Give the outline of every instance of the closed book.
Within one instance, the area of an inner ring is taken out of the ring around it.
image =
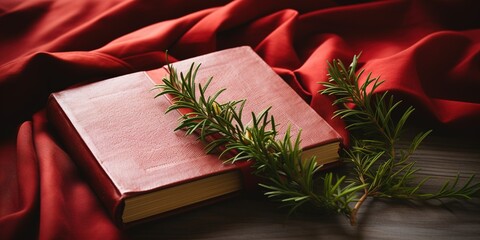
[[[163,78],[169,76],[163,67],[152,71],[138,72],[77,87],[51,94],[47,108],[48,118],[66,149],[80,168],[113,219],[121,226],[126,226],[161,216],[169,215],[180,211],[207,204],[232,196],[244,189],[251,187],[254,180],[249,173],[249,163],[224,164],[216,155],[205,154],[202,144],[196,140],[196,136],[187,136],[181,131],[173,131],[177,126],[181,112],[164,113],[171,104],[171,97],[154,97],[158,92],[152,90],[155,84],[161,83]],[[210,87],[210,93],[226,87],[225,92],[218,98],[219,102],[232,100],[247,99],[244,109],[244,123],[249,122],[250,112],[259,112],[268,107],[272,107],[270,111],[278,124],[277,130],[282,134],[289,125],[294,135],[302,130],[302,146],[304,156],[317,156],[317,161],[321,164],[330,164],[338,161],[338,151],[341,139],[337,132],[306,103],[249,47],[241,47],[221,51],[173,63],[178,72],[187,72],[192,63],[202,64],[196,76],[199,83],[204,83],[209,77],[213,77]]]
[[[155,93],[151,91],[154,84],[144,71],[97,82],[51,94],[47,107],[48,119],[68,153],[77,164],[92,187],[105,206],[108,212],[119,226],[124,227],[150,219],[209,203],[234,195],[245,188],[242,173],[248,166],[239,164],[235,165],[224,164],[214,155],[205,154],[201,143],[197,142],[196,138],[179,131],[174,132],[179,114],[165,114],[165,110],[170,104],[166,98],[154,99]]]
[[[301,131],[302,158],[316,156],[317,162],[325,167],[337,165],[339,158],[338,152],[341,144],[341,136],[316,112],[265,62],[248,45],[219,51],[173,63],[172,67],[179,73],[186,74],[193,64],[201,64],[196,75],[196,82],[203,85],[211,78],[206,95],[211,95],[222,89],[226,89],[217,99],[218,103],[246,99],[241,122],[248,123],[251,119],[251,112],[258,113],[270,107],[269,113],[274,116],[280,138],[289,127],[293,137]],[[168,77],[167,66],[146,72],[156,84],[161,84],[163,78]]]

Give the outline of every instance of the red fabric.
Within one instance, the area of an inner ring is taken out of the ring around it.
[[[356,4],[348,4],[343,1],[199,1],[168,1],[88,0],[78,1],[9,0],[0,2],[0,155],[0,236],[4,239],[38,238],[43,239],[67,239],[122,238],[122,232],[116,229],[94,195],[51,132],[42,109],[49,93],[68,87],[83,81],[94,81],[135,71],[160,67],[165,63],[164,52],[168,48],[171,59],[182,59],[234,46],[249,45],[307,101],[320,114],[328,120],[332,116],[331,98],[317,94],[321,87],[318,83],[326,80],[326,61],[336,57],[348,62],[354,54],[362,53],[360,66],[387,80],[379,91],[390,90],[406,98],[418,108],[417,114],[430,117],[427,122],[465,130],[478,129],[480,114],[480,19],[478,1],[379,1]],[[343,124],[337,120],[328,121],[344,135]]]

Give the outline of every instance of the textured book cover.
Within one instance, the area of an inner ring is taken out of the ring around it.
[[[181,131],[174,132],[180,116],[178,112],[164,113],[171,103],[166,97],[153,98],[158,92],[152,90],[155,83],[161,83],[163,77],[167,76],[164,67],[151,71],[134,73],[81,86],[55,93],[50,96],[47,109],[49,119],[66,149],[82,171],[114,220],[121,226],[128,225],[209,203],[230,196],[251,185],[252,179],[249,173],[249,163],[241,163],[234,165],[223,164],[217,156],[205,154],[201,143],[197,141],[195,136],[187,136]],[[226,88],[218,101],[248,99],[244,109],[245,117],[244,122],[248,122],[252,111],[257,113],[271,106],[271,112],[279,125],[278,131],[282,132],[290,125],[294,135],[302,128],[302,145],[305,155],[316,155],[320,164],[337,162],[341,137],[312,109],[249,47],[240,47],[221,51],[174,63],[173,66],[180,72],[187,72],[192,63],[202,64],[197,75],[197,80],[200,84],[213,76],[210,88],[211,92]]]

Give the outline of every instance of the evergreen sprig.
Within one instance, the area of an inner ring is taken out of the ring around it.
[[[205,94],[208,86],[212,79],[207,80],[204,85],[195,83],[195,77],[200,65],[192,64],[187,74],[177,72],[171,65],[167,65],[168,77],[163,78],[163,83],[154,87],[162,91],[155,96],[168,95],[172,98],[173,103],[166,112],[188,108],[188,112],[180,117],[178,126],[175,130],[184,129],[187,134],[198,134],[198,139],[206,144],[205,149],[207,153],[219,152],[220,156],[228,158],[223,160],[227,163],[252,160],[252,166],[256,175],[264,179],[260,185],[266,190],[265,195],[277,200],[290,207],[292,211],[303,205],[308,205],[343,213],[350,214],[350,204],[356,197],[356,192],[364,186],[357,186],[353,183],[347,184],[344,177],[337,177],[330,173],[321,178],[325,184],[318,186],[317,173],[320,167],[314,157],[307,159],[301,159],[302,150],[300,146],[301,138],[301,132],[295,137],[291,136],[289,127],[283,137],[277,135],[275,117],[269,114],[270,107],[258,113],[251,113],[251,122],[246,126],[242,121],[243,107],[246,100],[231,101],[224,103],[218,103],[217,98],[224,90],[219,90],[210,97]]]
[[[356,73],[359,56],[354,56],[352,63],[348,68],[339,60],[334,60],[328,64],[329,81],[322,84],[326,87],[320,93],[335,96],[336,100],[332,103],[340,108],[334,112],[334,117],[341,117],[346,123],[352,137],[351,148],[344,149],[343,156],[346,161],[352,163],[354,172],[354,177],[351,181],[365,186],[362,195],[353,208],[350,218],[353,225],[356,221],[356,214],[367,197],[421,200],[449,198],[462,199],[469,199],[480,190],[480,183],[475,183],[473,174],[463,186],[459,186],[459,175],[457,175],[453,182],[446,181],[441,189],[433,193],[426,193],[419,191],[428,179],[416,180],[415,174],[419,169],[415,167],[415,162],[408,160],[426,137],[430,134],[431,130],[417,134],[406,149],[400,148],[398,143],[401,139],[407,121],[415,109],[411,105],[402,112],[400,108],[402,101],[396,101],[388,91],[376,94],[374,93],[383,82],[378,77],[372,78],[371,73],[366,76],[363,83],[359,83],[365,70]],[[399,117],[393,116],[401,112]]]
[[[218,102],[218,96],[226,89],[221,89],[211,95],[205,94],[212,78],[208,79],[204,85],[194,82],[200,66],[192,63],[186,74],[178,73],[171,64],[167,65],[168,76],[163,79],[163,83],[155,86],[161,92],[155,96],[168,95],[173,101],[167,112],[178,110],[183,112],[176,130],[185,130],[186,134],[196,134],[201,141],[205,143],[205,152],[210,153],[218,153],[227,164],[239,161],[251,161],[255,174],[264,180],[259,184],[265,189],[265,195],[282,203],[293,211],[307,205],[323,210],[340,213],[350,218],[351,223],[356,224],[357,213],[366,198],[429,199],[451,198],[470,199],[480,188],[480,183],[473,183],[474,175],[465,184],[459,187],[459,176],[451,183],[447,181],[439,191],[434,193],[423,193],[419,191],[428,178],[416,182],[414,177],[418,170],[413,162],[409,161],[410,157],[430,131],[418,134],[407,149],[400,149],[397,145],[406,122],[414,109],[410,106],[397,121],[392,115],[399,110],[400,103],[386,92],[379,95],[373,93],[382,82],[369,74],[363,84],[358,84],[363,72],[355,74],[359,57],[355,56],[349,68],[345,67],[341,61],[335,59],[329,66],[330,81],[324,84],[325,88],[322,93],[336,96],[335,104],[341,106],[334,116],[344,118],[353,137],[351,147],[343,151],[342,157],[352,164],[351,173],[340,175],[329,172],[318,174],[320,167],[314,157],[307,159],[301,159],[301,133],[292,137],[289,127],[283,136],[279,136],[274,116],[270,115],[268,108],[258,113],[251,113],[251,120],[248,124],[242,123],[243,110],[246,100],[236,100],[223,103]]]

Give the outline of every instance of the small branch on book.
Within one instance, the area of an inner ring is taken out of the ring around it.
[[[177,130],[182,129],[188,134],[198,133],[199,139],[205,142],[206,153],[220,152],[220,156],[232,156],[224,161],[228,163],[233,163],[237,161],[253,161],[254,173],[265,181],[260,184],[266,191],[266,195],[270,198],[276,199],[294,210],[303,205],[319,206],[324,209],[330,209],[336,211],[349,212],[349,207],[346,203],[353,199],[351,188],[342,189],[344,179],[330,178],[326,191],[318,191],[315,180],[316,172],[322,167],[317,162],[315,156],[302,160],[301,137],[300,133],[295,137],[291,136],[291,131],[289,126],[282,138],[278,135],[276,119],[270,113],[270,107],[258,113],[251,112],[251,121],[247,124],[242,122],[243,111],[246,100],[232,101],[221,103],[216,100],[224,90],[218,91],[209,96],[205,95],[211,79],[204,85],[196,84],[195,78],[200,65],[192,63],[187,73],[178,74],[172,65],[168,65],[168,77],[163,78],[163,83],[154,87],[162,91],[156,96],[169,95],[173,99],[172,104],[167,110],[167,112],[180,109],[189,109],[187,113],[182,115]]]

